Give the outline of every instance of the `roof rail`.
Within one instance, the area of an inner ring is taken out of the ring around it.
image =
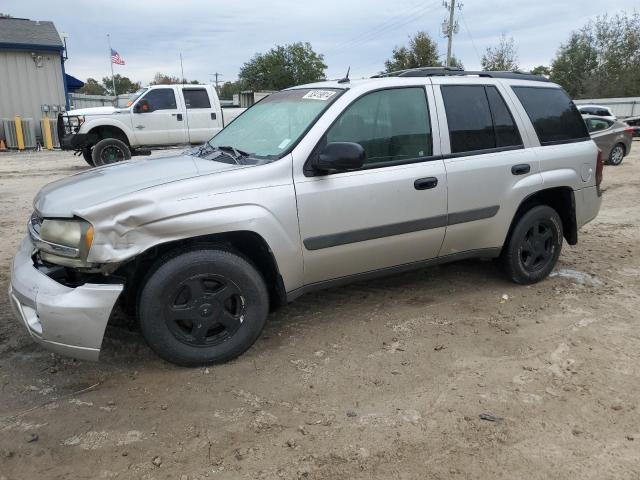
[[[545,82],[550,80],[540,75],[531,74],[530,72],[512,71],[466,71],[461,69],[448,67],[423,67],[419,68],[409,69],[380,74],[372,76],[371,78],[396,77],[420,77],[443,76],[475,76],[489,78],[497,78],[512,79],[529,80]]]

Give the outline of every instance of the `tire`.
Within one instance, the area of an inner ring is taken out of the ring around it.
[[[609,155],[608,162],[610,165],[617,166],[621,164],[624,158],[625,154],[625,146],[621,143],[617,143],[612,149]]]
[[[182,366],[200,366],[229,361],[245,352],[256,340],[264,327],[269,309],[269,297],[263,277],[248,260],[229,251],[213,249],[203,249],[190,251],[164,260],[148,278],[140,294],[138,308],[141,332],[149,346],[164,360]]]
[[[89,146],[88,147],[84,147],[82,150],[82,155],[87,164],[88,164],[93,167],[94,166],[95,166],[93,161],[92,154],[92,148],[93,147]]]
[[[102,166],[130,159],[131,157],[131,153],[128,146],[121,140],[114,138],[108,138],[100,141],[93,147],[92,156],[93,162],[95,166]]]
[[[508,240],[503,250],[503,263],[507,276],[514,282],[520,284],[531,284],[541,281],[549,275],[555,266],[561,252],[563,237],[562,222],[557,212],[549,206],[542,205],[531,208],[519,219]]]

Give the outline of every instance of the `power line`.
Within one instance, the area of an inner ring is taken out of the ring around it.
[[[478,60],[481,65],[482,62],[481,57],[479,53],[472,35],[468,27],[464,14],[461,12],[460,16],[461,16],[465,29],[470,39]]]
[[[350,39],[335,46],[331,51],[354,47],[363,44],[384,33],[399,28],[415,21],[422,15],[439,3],[434,1],[432,4],[415,6],[410,8],[402,13],[391,18],[369,29]]]

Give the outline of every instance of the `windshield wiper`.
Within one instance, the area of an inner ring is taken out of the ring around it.
[[[219,146],[213,147],[223,152],[228,154],[232,154],[232,156],[236,162],[236,163],[240,164],[240,160],[245,157],[248,157],[250,154],[244,151],[237,149],[232,146]]]

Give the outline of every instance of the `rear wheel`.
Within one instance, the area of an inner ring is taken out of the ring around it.
[[[92,148],[91,146],[87,146],[82,149],[82,155],[85,161],[91,166],[95,166],[93,161],[92,154]]]
[[[561,220],[557,212],[549,206],[544,205],[534,207],[524,214],[518,221],[503,251],[503,261],[506,272],[510,279],[516,283],[523,284],[532,284],[546,278],[553,269],[559,257],[561,251],[563,234]]]
[[[131,158],[131,153],[127,144],[120,140],[115,138],[108,138],[100,141],[93,147],[92,155],[93,163],[97,166],[101,166],[110,164],[129,159]]]
[[[617,143],[613,148],[610,153],[609,158],[609,163],[612,165],[617,166],[621,164],[624,158],[625,152],[625,148],[623,144]]]
[[[269,307],[268,293],[263,278],[253,265],[241,256],[222,250],[196,250],[171,258],[166,261],[150,276],[142,290],[139,301],[139,317],[142,334],[149,345],[160,357],[172,363],[185,366],[197,366],[228,361],[243,353],[255,342],[265,324]]]

